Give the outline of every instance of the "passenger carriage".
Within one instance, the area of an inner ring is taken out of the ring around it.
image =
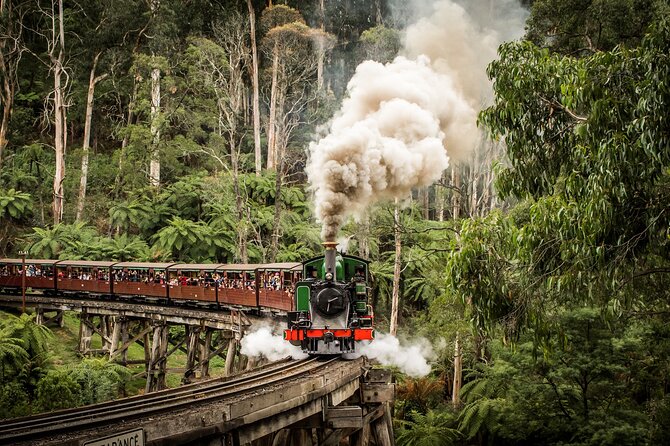
[[[26,271],[26,289],[47,294],[75,295],[86,298],[107,298],[141,300],[167,304],[217,307],[224,306],[251,309],[267,308],[271,310],[290,311],[294,309],[292,293],[302,274],[302,263],[246,264],[206,264],[131,262],[114,262],[73,260],[25,259]],[[15,293],[20,292],[22,285],[22,259],[0,259],[0,290]]]

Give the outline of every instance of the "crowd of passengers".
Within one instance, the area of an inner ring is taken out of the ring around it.
[[[193,276],[181,275],[170,278],[167,283],[172,286],[197,286],[254,290],[256,286],[256,281],[248,276],[244,277],[230,277],[216,273],[204,272],[197,277]],[[162,284],[166,284],[166,276],[164,271],[154,272],[131,270],[114,270],[113,275],[114,282],[130,282]],[[90,271],[81,271],[75,269],[67,271],[59,270],[58,277],[62,278],[82,280],[100,280],[105,281],[109,280],[109,274],[106,270]],[[283,287],[280,272],[271,273],[262,273],[259,282],[262,288],[270,290],[279,290]],[[26,277],[43,276],[53,277],[51,270],[43,272],[39,265],[30,265],[26,267]],[[5,265],[0,270],[0,276],[21,275],[21,267],[10,269]]]
[[[34,265],[30,264],[26,266],[26,277],[39,277],[44,276],[53,277],[52,272],[50,268],[43,272],[39,265]],[[17,266],[14,268],[10,268],[6,265],[2,265],[4,266],[0,269],[0,276],[21,276],[21,266]]]

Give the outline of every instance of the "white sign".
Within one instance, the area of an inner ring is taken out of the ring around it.
[[[145,446],[144,432],[142,428],[134,430],[116,434],[106,437],[90,441],[83,443],[83,446]]]

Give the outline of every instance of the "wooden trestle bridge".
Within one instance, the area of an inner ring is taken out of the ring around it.
[[[391,411],[395,388],[388,371],[371,368],[363,358],[347,361],[337,358],[313,358],[301,361],[285,361],[256,367],[253,362],[237,354],[237,344],[247,328],[264,316],[244,314],[242,310],[211,311],[195,308],[174,307],[118,301],[104,301],[32,295],[27,297],[27,305],[34,308],[39,322],[62,322],[64,310],[80,312],[79,349],[83,355],[99,354],[123,364],[134,363],[127,358],[127,348],[137,341],[143,345],[145,353],[144,365],[147,378],[146,394],[82,408],[65,410],[18,419],[5,420],[0,425],[0,444],[25,445],[59,445],[110,446],[175,445],[332,446],[341,444],[391,446],[393,442]],[[227,377],[209,380],[209,360],[225,352]],[[184,369],[172,370],[167,369],[167,358],[178,349],[186,350],[187,359]],[[168,372],[181,372],[185,386],[165,390]],[[169,343],[169,326],[185,326],[185,338]],[[21,306],[21,296],[1,296],[0,306]],[[91,350],[91,337],[98,334],[102,340],[102,349]],[[280,317],[267,313],[265,317]]]

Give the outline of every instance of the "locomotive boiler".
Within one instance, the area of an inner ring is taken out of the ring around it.
[[[300,346],[305,353],[330,355],[356,352],[359,341],[368,341],[374,339],[372,306],[368,305],[368,284],[369,280],[368,261],[358,257],[339,254],[336,250],[337,242],[325,242],[325,256],[309,260],[303,263],[303,280],[296,284],[294,298],[294,311],[288,313],[288,327],[285,331],[285,339],[295,345]]]

